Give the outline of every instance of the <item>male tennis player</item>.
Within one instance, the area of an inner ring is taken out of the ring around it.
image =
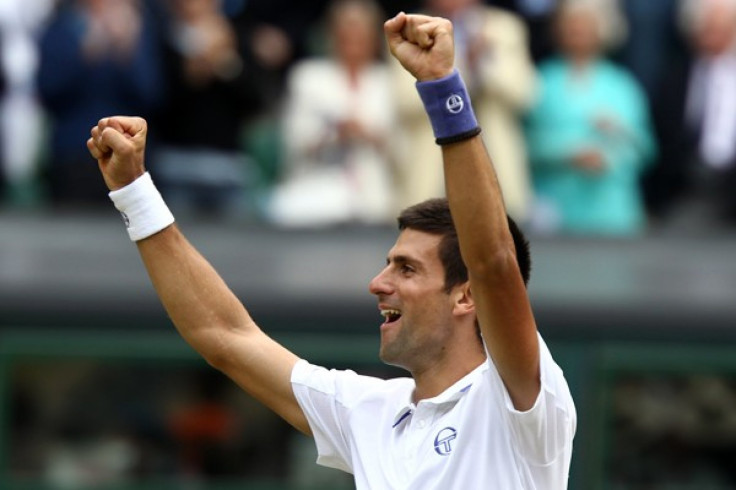
[[[313,435],[319,452],[318,463],[353,473],[357,489],[499,489],[566,489],[577,415],[565,380],[537,331],[525,286],[529,263],[524,239],[507,219],[499,186],[463,83],[453,66],[454,46],[452,24],[444,19],[401,13],[384,24],[391,52],[413,76],[443,154],[448,200],[432,200],[407,209],[400,218],[400,235],[387,257],[386,267],[369,283],[385,321],[380,327],[380,357],[386,362],[405,368],[412,377],[386,380],[357,375],[351,371],[331,371],[302,360],[262,332],[216,272],[182,235],[144,168],[146,121],[131,117],[111,117],[99,121],[86,145],[98,163],[115,205],[122,212],[131,238],[135,241],[160,298],[181,335],[213,365],[303,433]]]

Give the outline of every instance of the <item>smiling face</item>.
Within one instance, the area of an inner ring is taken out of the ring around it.
[[[377,296],[379,309],[386,320],[381,326],[380,358],[388,364],[399,366],[412,372],[423,369],[442,358],[449,351],[448,346],[452,343],[456,323],[455,304],[460,286],[456,286],[448,293],[445,287],[445,272],[439,257],[438,248],[441,240],[440,236],[410,229],[401,232],[394,247],[389,251],[386,267],[370,282],[369,288],[371,293]]]

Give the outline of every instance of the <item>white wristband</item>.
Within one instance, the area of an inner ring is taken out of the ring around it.
[[[109,192],[109,196],[116,208],[120,211],[128,231],[129,236],[132,241],[138,241],[148,237],[162,230],[170,225],[175,221],[173,216],[153,182],[149,173],[147,172],[134,181],[121,189]]]

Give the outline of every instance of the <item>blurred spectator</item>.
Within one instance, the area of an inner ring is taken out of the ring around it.
[[[175,211],[219,214],[254,213],[254,189],[259,183],[259,171],[254,161],[247,156],[242,147],[242,137],[245,124],[259,113],[262,105],[259,73],[252,60],[247,30],[237,28],[221,8],[222,2],[215,0],[167,0],[169,17],[165,38],[164,60],[165,74],[165,97],[155,119],[154,129],[158,145],[152,153],[151,168],[164,196]]]
[[[267,192],[278,180],[283,158],[280,125],[280,119],[285,90],[285,83],[290,67],[303,56],[308,45],[307,33],[314,29],[316,21],[322,14],[325,0],[306,2],[294,2],[290,0],[224,0],[223,6],[233,20],[236,30],[247,33],[248,41],[254,62],[258,68],[259,88],[262,104],[259,116],[247,124],[242,142],[244,150],[258,165],[261,189]]]
[[[478,120],[498,174],[509,214],[518,221],[525,222],[532,197],[523,133],[520,126],[520,117],[532,102],[535,86],[535,73],[528,50],[527,33],[524,25],[518,17],[508,11],[483,5],[479,0],[426,0],[425,9],[432,15],[439,15],[453,20],[456,43],[456,65],[463,76],[471,96]],[[396,149],[401,178],[399,195],[402,200],[400,208],[444,193],[441,154],[434,141],[433,133],[414,85],[415,80],[394,61],[394,99],[398,108],[400,121]]]
[[[284,182],[275,190],[270,214],[275,223],[286,226],[319,226],[355,221],[367,223],[385,223],[393,218],[393,200],[394,192],[388,142],[394,124],[393,117],[390,76],[386,65],[380,59],[382,40],[381,29],[383,17],[378,7],[370,0],[338,0],[327,11],[331,56],[302,61],[295,66],[289,78],[287,99],[283,121],[287,158]]]
[[[71,0],[59,2],[57,9],[40,40],[40,62],[37,79],[39,93],[51,125],[50,155],[47,169],[50,195],[55,204],[108,203],[105,190],[95,164],[90,159],[84,143],[89,136],[89,127],[102,117],[114,114],[134,114],[145,116],[149,114],[160,93],[161,83],[156,33],[147,4],[139,0]]]
[[[13,204],[30,204],[38,199],[37,179],[38,165],[42,152],[42,139],[43,129],[42,110],[37,98],[35,79],[39,56],[36,38],[39,30],[53,6],[53,0],[5,0],[0,3],[0,84],[4,83],[4,90],[0,89],[0,201],[3,189],[3,180],[7,183],[8,201]]]
[[[625,17],[628,26],[626,39],[616,53],[616,57],[635,75],[652,101],[656,98],[658,89],[665,78],[668,78],[668,61],[682,52],[683,44],[677,31],[676,13],[677,9],[677,2],[670,0],[617,0]]]
[[[660,97],[656,113],[662,144],[661,163],[650,176],[648,187],[653,208],[665,226],[676,229],[686,226],[700,226],[711,227],[724,224],[736,224],[736,98],[736,54],[733,49],[736,38],[736,0],[685,0],[680,3],[684,31],[692,47],[692,53],[679,63],[669,63],[667,76],[659,86]]]
[[[270,96],[282,95],[283,84],[293,63],[313,54],[313,41],[311,37],[318,27],[328,2],[327,0],[314,0],[307,2],[288,0],[247,0],[243,16],[250,24],[252,48],[256,59],[269,77],[271,82],[267,88]]]
[[[643,231],[647,223],[640,190],[640,173],[653,157],[656,149],[650,126],[649,108],[643,90],[630,73],[603,58],[603,49],[616,40],[614,4],[591,0],[585,1],[563,0],[556,17],[556,32],[560,55],[545,62],[540,67],[541,93],[528,119],[528,141],[537,198],[534,223],[537,231],[626,236]]]

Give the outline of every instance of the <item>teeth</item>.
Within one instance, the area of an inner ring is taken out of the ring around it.
[[[390,309],[380,310],[381,315],[387,318],[394,316],[400,316],[401,314],[402,313],[398,310]]]

